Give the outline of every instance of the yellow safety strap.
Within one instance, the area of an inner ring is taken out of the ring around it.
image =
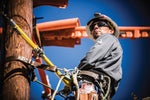
[[[36,45],[34,43],[23,31],[13,20],[12,18],[10,21],[10,23],[11,21],[13,25],[17,30],[25,41],[34,49],[38,49],[40,48]],[[42,58],[42,59],[47,65],[54,66],[52,62],[47,58],[45,54],[43,54],[41,58]],[[62,80],[65,85],[71,88],[71,84],[70,81],[69,81],[65,79]],[[58,69],[55,73],[60,79],[62,76],[60,76],[61,73]]]

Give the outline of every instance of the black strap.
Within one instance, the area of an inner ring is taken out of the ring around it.
[[[77,74],[80,75],[84,75],[89,76],[95,79],[99,79],[99,75],[93,72],[89,71],[81,71]]]

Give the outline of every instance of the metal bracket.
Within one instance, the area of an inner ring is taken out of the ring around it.
[[[33,50],[34,53],[39,57],[43,58],[44,57],[43,54],[44,54],[43,49],[42,49],[38,47],[37,50],[35,47]]]

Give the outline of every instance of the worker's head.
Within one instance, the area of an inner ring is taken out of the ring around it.
[[[108,33],[112,34],[118,38],[119,34],[120,34],[119,29],[116,23],[113,21],[108,17],[104,15],[102,15],[99,13],[95,13],[94,15],[95,17],[88,21],[87,25],[86,26],[86,31],[90,39],[92,39],[94,41],[101,35],[107,33]]]
[[[98,22],[94,22],[91,26],[90,24],[90,29],[92,37],[95,39],[96,39],[101,35],[107,33],[113,34],[114,33],[114,29],[113,31],[106,22],[100,21],[96,21]]]

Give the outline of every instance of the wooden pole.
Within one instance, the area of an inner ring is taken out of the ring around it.
[[[30,82],[29,77],[30,73],[28,68],[22,63],[17,61],[11,61],[5,63],[2,69],[3,69],[3,73],[0,73],[0,74],[4,74],[0,76],[2,77],[3,76],[1,84],[1,92],[2,100],[29,100],[30,96]],[[8,0],[7,5],[7,10],[8,16],[12,18],[30,38],[32,37],[32,28],[33,2],[32,0]],[[4,42],[5,48],[3,48],[3,50],[5,54],[3,58],[4,60],[6,57],[13,56],[23,56],[27,58],[31,59],[32,49],[22,38],[22,37],[18,35],[16,31],[11,27],[9,23],[7,23],[4,27],[5,37]]]

